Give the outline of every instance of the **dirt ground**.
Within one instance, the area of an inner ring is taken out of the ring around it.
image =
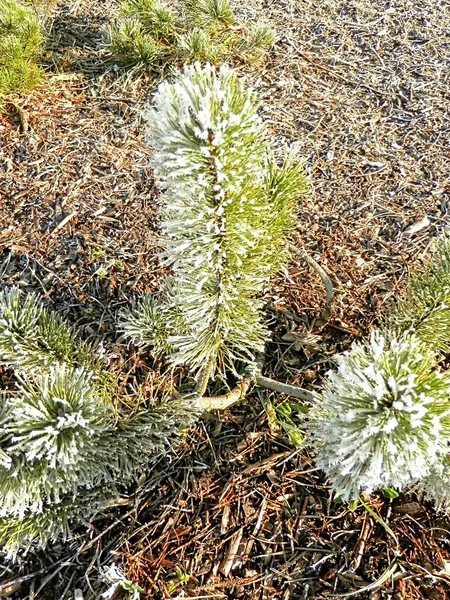
[[[232,4],[240,15],[252,18],[263,15],[275,28],[278,41],[258,69],[242,68],[242,73],[254,88],[277,149],[294,146],[304,160],[312,188],[299,207],[299,242],[328,272],[336,291],[335,314],[324,327],[316,322],[325,304],[320,278],[297,258],[289,266],[289,274],[277,277],[266,292],[267,310],[274,333],[267,354],[266,373],[284,381],[318,389],[334,354],[368,333],[404,286],[412,269],[419,268],[435,236],[450,226],[450,2],[446,0],[275,0]],[[353,511],[333,499],[329,485],[306,451],[295,447],[267,417],[269,401],[275,405],[283,400],[255,388],[246,402],[199,425],[176,454],[161,458],[138,489],[130,490],[125,505],[97,517],[71,541],[11,563],[0,557],[0,581],[13,580],[18,591],[0,587],[0,597],[58,599],[98,598],[107,586],[98,587],[104,567],[116,561],[152,598],[205,598],[254,600],[350,597],[373,599],[450,599],[450,522],[411,493],[392,500],[376,495],[368,501],[370,509],[391,527],[392,536],[364,506]],[[102,28],[116,15],[118,4],[109,0],[80,0],[56,5],[46,57],[46,84],[28,97],[17,99],[0,118],[0,287],[13,284],[42,294],[50,306],[66,315],[84,337],[102,344],[116,362],[155,378],[147,355],[134,353],[122,343],[115,328],[118,311],[140,293],[158,289],[164,272],[157,259],[159,197],[152,175],[141,112],[155,87],[149,80],[116,68],[101,45]]]

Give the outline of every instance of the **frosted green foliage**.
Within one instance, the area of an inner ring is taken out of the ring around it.
[[[436,240],[436,246],[428,262],[422,271],[413,273],[404,296],[399,301],[387,322],[386,329],[401,333],[405,331],[411,331],[425,343],[440,353],[445,354],[450,353],[450,236],[446,233]]]
[[[245,62],[257,61],[269,46],[273,44],[274,36],[267,26],[262,23],[239,22],[234,15],[228,0],[189,0],[181,3],[179,13],[174,13],[172,9],[157,0],[128,0],[122,5],[122,9],[116,22],[107,32],[106,43],[115,59],[126,66],[133,66],[161,75],[167,65],[179,65],[197,60],[205,62],[223,62],[227,60]]]
[[[45,459],[50,468],[69,468],[79,461],[79,455],[95,451],[95,440],[102,429],[101,422],[102,408],[98,399],[94,397],[94,387],[92,383],[92,375],[83,369],[70,369],[63,365],[43,374],[38,374],[30,380],[22,379],[20,393],[10,395],[8,409],[14,416],[6,429],[9,440],[9,449],[12,454],[18,448],[28,462]]]
[[[450,433],[450,375],[436,371],[436,354],[415,337],[410,335],[388,342],[381,334],[375,334],[367,344],[355,343],[351,351],[337,357],[338,372],[329,372],[320,405],[314,408],[315,418],[312,424],[313,434],[318,447],[318,466],[324,470],[332,481],[334,489],[346,500],[355,500],[361,491],[368,493],[384,487],[400,489],[427,476],[439,457],[445,454]]]
[[[45,374],[37,373],[21,380],[18,391],[2,395],[0,445],[3,459],[0,463],[0,531],[4,530],[6,544],[10,550],[16,550],[16,543],[26,545],[47,540],[58,532],[68,531],[69,521],[79,519],[78,503],[86,514],[85,495],[91,496],[94,489],[101,490],[101,500],[114,498],[118,485],[128,485],[148,467],[150,453],[166,452],[179,436],[180,428],[191,425],[199,416],[198,408],[185,401],[167,402],[126,418],[116,414],[96,396],[91,374],[83,369],[64,366],[52,366]],[[47,532],[40,530],[40,523],[52,521],[52,514],[65,514],[67,525],[53,524]],[[93,499],[91,515],[97,505]]]
[[[51,368],[47,373],[37,373],[21,379],[18,391],[4,396],[4,409],[7,415],[2,427],[3,448],[12,463],[0,475],[0,515],[23,516],[27,511],[40,512],[45,501],[52,503],[60,501],[61,497],[80,481],[89,486],[104,478],[100,464],[107,461],[110,450],[107,440],[102,441],[106,424],[112,425],[112,416],[108,419],[105,414],[105,408],[94,395],[94,387],[91,374],[82,369],[74,369],[64,365]]]
[[[174,348],[169,342],[170,337],[186,329],[185,325],[183,321],[181,311],[177,309],[161,296],[146,294],[133,306],[129,309],[124,310],[121,315],[120,330],[138,346],[150,346],[155,355],[161,355],[173,352]]]
[[[296,202],[306,186],[301,168],[290,156],[278,170],[274,160],[263,123],[257,113],[257,107],[253,94],[232,70],[224,67],[218,70],[209,65],[203,68],[196,64],[180,73],[175,82],[161,84],[146,117],[149,125],[148,142],[155,151],[152,167],[164,183],[161,243],[164,249],[164,258],[174,271],[171,302],[181,310],[187,333],[172,335],[169,341],[177,350],[171,356],[172,362],[198,368],[210,359],[222,370],[235,369],[235,360],[253,362],[256,353],[263,351],[268,332],[261,318],[263,304],[261,293],[269,278],[286,260],[286,235],[294,228]]]
[[[16,382],[12,390],[0,392],[0,538],[10,552],[33,545],[42,545],[59,535],[68,536],[72,524],[91,515],[104,503],[115,499],[119,494],[119,486],[126,486],[137,479],[149,466],[150,456],[167,451],[178,439],[182,428],[192,425],[199,417],[199,407],[188,400],[163,401],[132,414],[124,413],[119,400],[114,397],[117,392],[114,373],[110,373],[88,345],[75,339],[73,330],[55,313],[48,313],[33,294],[22,299],[18,289],[0,292],[0,352],[4,362],[15,370]]]
[[[111,488],[103,486],[89,490],[84,490],[81,496],[68,496],[61,503],[47,506],[40,512],[28,512],[21,517],[9,515],[5,517],[0,517],[0,539],[6,544],[5,548],[11,556],[15,556],[21,548],[27,550],[32,547],[44,547],[51,542],[70,538],[74,520],[79,522],[90,519],[96,512],[108,506],[111,502]]]
[[[29,295],[23,301],[17,288],[0,291],[0,362],[18,369],[45,368],[52,364],[64,362],[83,365],[89,368],[95,368],[102,362],[89,345],[77,339],[73,329],[56,313],[45,310],[37,296],[33,294]]]
[[[43,42],[43,37],[39,21],[31,9],[21,5],[14,0],[0,0],[0,108],[6,96],[12,93],[29,91],[41,80],[41,71],[35,63],[40,53]]]
[[[434,464],[429,475],[418,484],[418,489],[420,493],[424,494],[427,499],[433,501],[437,509],[450,515],[450,457],[448,454],[441,459],[442,460]]]
[[[117,458],[113,464],[117,472],[116,481],[125,482],[135,478],[137,469],[139,475],[141,470],[148,468],[149,454],[163,453],[169,450],[178,439],[183,430],[194,425],[198,420],[202,412],[195,400],[191,401],[187,399],[171,399],[163,402],[159,405],[142,410],[131,417],[121,419],[116,423],[113,436],[118,447],[117,452]],[[113,437],[110,432],[109,438]]]

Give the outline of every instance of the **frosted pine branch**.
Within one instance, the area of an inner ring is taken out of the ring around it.
[[[96,369],[100,367],[101,359],[89,345],[78,339],[74,331],[57,313],[48,311],[43,306],[37,295],[33,294],[27,295],[23,300],[18,287],[0,291],[0,359],[3,364],[22,370],[47,368],[52,365],[66,363],[83,365],[91,369]]]
[[[391,331],[401,334],[406,331],[412,332],[426,344],[443,354],[448,354],[450,350],[450,238],[449,234],[444,234],[435,240],[434,248],[427,262],[422,270],[412,274],[405,293],[392,311],[385,326],[387,332]]]
[[[123,409],[114,395],[118,390],[115,374],[107,371],[105,365],[86,343],[75,338],[73,330],[58,314],[47,312],[35,295],[22,298],[17,288],[0,293],[0,351],[4,362],[15,370],[16,387],[0,394],[0,537],[8,551],[15,552],[19,548],[37,544],[42,545],[59,535],[68,536],[72,522],[93,514],[102,503],[117,497],[119,486],[133,483],[150,465],[150,457],[167,451],[178,439],[183,428],[191,425],[199,417],[200,407],[186,400],[165,401],[132,414]]]

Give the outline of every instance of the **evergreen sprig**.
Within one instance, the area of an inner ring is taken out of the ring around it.
[[[36,295],[22,296],[17,288],[0,292],[0,356],[16,375],[16,386],[0,394],[0,538],[10,552],[32,545],[42,545],[60,535],[68,536],[73,523],[91,515],[103,504],[116,498],[121,486],[127,486],[149,468],[150,455],[167,452],[178,439],[183,428],[192,425],[199,416],[198,406],[186,399],[166,400],[131,413],[114,397],[118,388],[113,385],[115,378],[91,347],[75,337],[73,329],[56,313],[47,312]]]
[[[0,291],[0,359],[3,364],[22,370],[37,368],[46,368],[51,365],[64,363],[81,365],[94,370],[100,367],[101,361],[90,345],[78,339],[74,331],[57,313],[46,311],[36,294],[30,294],[23,301],[18,287]]]
[[[2,395],[2,423],[0,433],[0,447],[5,460],[0,462],[0,529],[5,532],[3,540],[9,550],[14,551],[19,542],[22,546],[48,539],[55,532],[68,531],[69,522],[78,521],[87,494],[92,500],[93,511],[98,505],[93,495],[93,490],[100,491],[100,500],[112,499],[119,494],[117,486],[125,486],[136,480],[149,465],[149,456],[168,451],[180,435],[181,428],[191,426],[200,415],[197,406],[183,400],[167,401],[132,415],[118,415],[95,395],[95,385],[89,372],[64,365],[50,367],[49,372],[31,374],[27,380],[21,379],[18,391]],[[53,524],[48,535],[40,529],[40,523],[52,521],[52,513],[65,515],[66,525]],[[88,514],[84,507],[81,514]]]
[[[234,71],[224,67],[218,70],[209,65],[203,68],[198,64],[181,72],[174,83],[162,83],[146,116],[149,126],[149,143],[155,151],[153,166],[155,172],[164,182],[161,243],[164,249],[163,257],[174,273],[167,293],[169,310],[181,315],[184,328],[173,333],[168,329],[169,345],[176,349],[170,361],[199,369],[208,361],[223,371],[236,369],[236,361],[253,362],[257,353],[263,351],[268,332],[263,322],[261,293],[268,280],[287,259],[286,236],[294,228],[296,202],[306,186],[302,168],[292,157],[288,157],[279,169],[276,164],[253,94],[237,77]],[[127,331],[140,343],[139,320],[143,331],[148,331],[148,310],[143,306],[133,315]]]
[[[28,512],[21,516],[9,515],[0,518],[0,539],[5,544],[5,548],[11,556],[16,555],[19,551],[37,547],[43,548],[52,542],[60,541],[69,538],[73,530],[74,523],[79,523],[89,520],[94,514],[110,505],[113,491],[110,486],[101,485],[96,488],[84,490],[81,494],[69,495],[60,503],[48,505],[44,504],[40,512]]]
[[[388,340],[379,334],[374,334],[368,344],[355,343],[350,352],[337,356],[338,372],[329,372],[321,402],[313,411],[312,429],[315,442],[318,446],[318,465],[327,473],[336,491],[346,500],[356,500],[361,490],[368,493],[381,488],[402,488],[429,475],[434,465],[446,454],[450,432],[450,375],[439,371],[436,352],[412,335]]]
[[[387,332],[402,333],[406,331],[412,332],[425,343],[443,355],[450,353],[450,237],[447,233],[436,239],[434,250],[422,270],[413,272],[406,290],[393,309],[384,327]]]
[[[177,311],[175,307],[171,306],[167,300],[157,295],[145,294],[132,307],[122,311],[119,328],[127,337],[132,339],[135,344],[142,347],[151,346],[155,356],[163,355],[172,353],[175,349],[169,342],[169,338],[186,329],[182,316],[181,311]]]

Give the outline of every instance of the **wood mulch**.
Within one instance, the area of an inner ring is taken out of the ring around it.
[[[280,153],[288,144],[303,157],[312,188],[301,203],[298,220],[301,243],[327,271],[336,290],[335,313],[325,327],[316,321],[325,303],[320,278],[296,257],[289,266],[289,276],[276,277],[267,291],[267,315],[275,332],[267,354],[267,373],[285,381],[318,388],[334,354],[349,347],[353,340],[365,336],[402,290],[412,269],[419,268],[435,236],[448,228],[450,204],[450,3],[446,0],[271,0],[232,1],[239,13],[250,18],[263,14],[277,29],[277,44],[260,67],[241,69],[261,100],[261,111]],[[9,563],[0,553],[0,581],[13,580],[12,588],[0,587],[0,597],[58,599],[99,598],[108,585],[99,583],[105,567],[115,561],[154,598],[226,598],[242,600],[328,598],[359,592],[357,598],[445,600],[450,597],[450,524],[412,493],[392,500],[374,495],[368,506],[389,526],[395,538],[362,506],[353,511],[334,500],[329,485],[306,450],[293,447],[281,429],[268,420],[268,402],[277,405],[283,400],[255,388],[246,403],[198,425],[175,454],[157,459],[146,480],[128,494],[123,506],[98,516],[71,541]],[[116,330],[117,312],[141,292],[157,290],[165,271],[157,261],[159,195],[151,173],[141,113],[155,86],[146,79],[116,69],[101,45],[101,30],[116,14],[118,3],[111,0],[80,0],[56,5],[46,60],[48,73],[44,86],[26,98],[17,98],[0,117],[0,288],[12,284],[43,294],[49,306],[68,316],[83,337],[102,344],[118,364],[142,376],[153,377],[147,357],[124,346]]]

